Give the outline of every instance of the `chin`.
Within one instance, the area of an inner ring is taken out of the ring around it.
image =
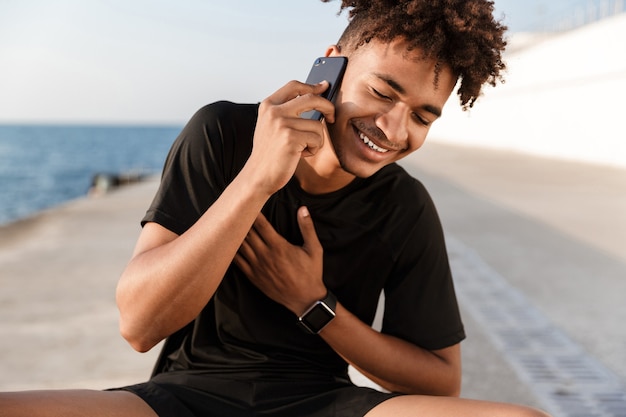
[[[342,169],[346,172],[359,178],[366,178],[370,177],[380,170],[384,166],[374,166],[362,163],[350,163],[344,160],[340,156],[339,162]]]
[[[331,133],[330,140],[337,160],[342,170],[347,173],[360,178],[367,178],[372,176],[385,166],[393,162],[395,162],[391,160],[384,161],[384,160],[373,161],[360,156],[360,150],[356,147],[355,142],[346,141],[342,142],[334,140],[335,136]]]

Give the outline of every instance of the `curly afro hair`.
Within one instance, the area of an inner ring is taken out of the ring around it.
[[[374,39],[384,42],[389,42],[398,38],[403,38],[409,43],[409,50],[417,49],[424,53],[424,57],[437,59],[439,69],[442,64],[448,65],[460,81],[458,92],[462,108],[466,110],[472,106],[480,95],[483,84],[487,83],[493,86],[499,81],[503,82],[502,73],[506,67],[501,55],[506,45],[503,33],[508,29],[493,17],[494,6],[492,1],[484,0],[374,0],[349,1],[343,0],[339,14],[345,9],[349,9],[349,24],[338,43],[339,47],[354,50]],[[332,0],[321,0],[327,2]]]

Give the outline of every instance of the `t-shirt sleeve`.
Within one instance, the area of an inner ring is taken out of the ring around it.
[[[382,331],[387,334],[393,335],[430,350],[440,349],[454,345],[466,338],[455,293],[442,227],[433,202],[422,184],[416,181],[418,194],[415,200],[420,201],[412,228],[405,230],[406,238],[400,251],[400,255],[391,279],[385,284],[385,306]]]
[[[166,159],[159,188],[146,214],[142,220],[142,225],[148,222],[156,222],[171,231],[180,235],[190,228],[217,199],[243,166],[251,151],[253,133],[256,120],[256,106],[235,104],[226,102],[219,102],[204,107],[197,111],[180,133],[173,144]]]

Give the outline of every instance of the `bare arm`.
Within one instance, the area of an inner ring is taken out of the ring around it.
[[[195,225],[180,237],[155,223],[149,223],[144,226],[131,260],[119,281],[117,289],[117,300],[120,311],[120,332],[136,350],[147,351],[160,341],[195,318],[213,295],[232,259],[233,255],[267,197],[255,190],[247,190],[242,177],[235,180]]]
[[[458,396],[460,392],[461,374],[460,346],[456,345],[445,349],[430,351],[395,337],[383,334],[372,329],[338,303],[335,318],[320,332],[320,336],[343,358],[381,386],[391,391],[400,393]],[[304,241],[303,247],[292,245],[279,235],[261,214],[258,218],[235,259],[238,265],[251,281],[273,300],[284,305],[298,316],[316,301],[323,298],[327,291],[322,278],[322,260],[323,250],[316,235],[313,223],[306,209],[302,207],[297,214]]]
[[[243,169],[217,200],[188,231],[179,236],[156,224],[146,224],[139,238],[131,260],[120,278],[116,294],[120,315],[120,329],[122,334],[136,350],[147,351],[160,341],[193,320],[212,297],[247,233],[269,196],[286,184],[293,174],[300,158],[314,153],[322,145],[324,134],[323,126],[320,122],[301,119],[298,114],[311,109],[316,109],[324,113],[327,119],[334,120],[334,108],[331,103],[317,96],[327,88],[327,83],[312,86],[293,81],[261,103],[252,153]]]
[[[377,384],[390,391],[411,394],[456,396],[460,395],[461,381],[461,367],[460,344],[436,351],[427,350],[400,339],[377,332],[349,312],[338,303],[335,319],[320,332],[320,336],[339,354],[349,363]]]

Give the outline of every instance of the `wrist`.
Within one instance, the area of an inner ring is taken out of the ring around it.
[[[261,200],[266,201],[275,192],[273,188],[267,185],[255,171],[254,169],[247,165],[245,165],[236,177],[232,183],[237,182],[244,192]]]
[[[337,299],[331,291],[328,291],[325,297],[313,303],[298,319],[300,325],[310,333],[317,334],[331,322],[335,318],[336,314]]]

